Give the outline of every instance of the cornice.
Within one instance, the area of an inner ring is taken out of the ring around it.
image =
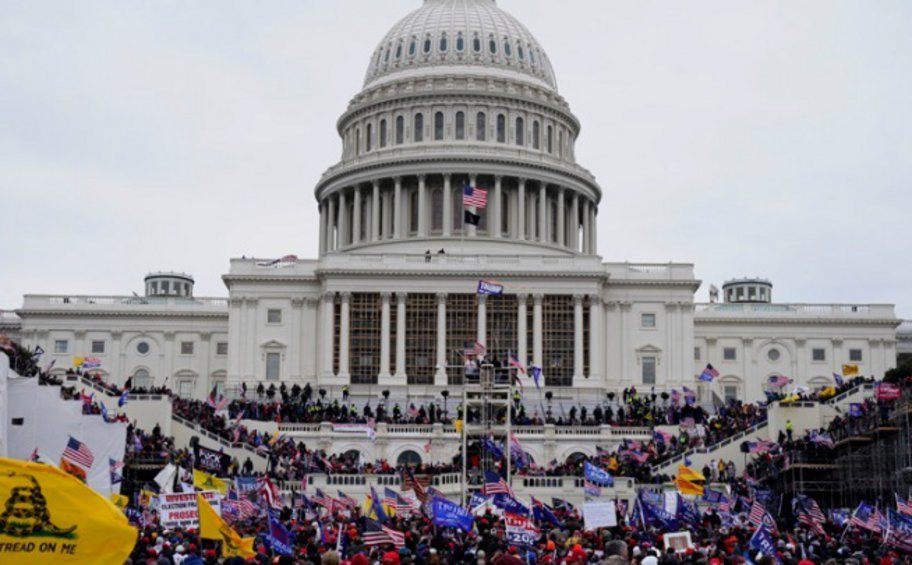
[[[378,277],[445,278],[469,278],[491,276],[504,276],[504,271],[494,271],[490,270],[478,271],[420,271],[400,270],[336,269],[321,269],[317,271],[321,277],[334,276],[361,277],[359,278]],[[569,272],[565,271],[549,272],[535,272],[511,271],[509,276],[513,278],[558,278],[563,279],[572,278],[592,280],[601,280],[607,278],[607,274],[599,272]]]
[[[608,288],[629,287],[673,287],[690,288],[695,292],[701,285],[702,281],[698,280],[679,280],[645,279],[620,279],[610,278],[607,283]]]
[[[152,312],[134,311],[92,310],[32,310],[22,311],[24,317],[37,316],[42,316],[94,318],[194,318],[211,319],[228,318],[229,314],[227,307],[223,312],[183,312],[173,311],[169,312],[161,311]]]
[[[234,275],[227,274],[222,276],[222,279],[226,284],[234,282],[319,282],[319,278],[315,276],[305,275],[271,275],[265,274],[249,275],[246,274]]]
[[[896,319],[878,319],[874,318],[862,319],[836,318],[780,318],[758,317],[733,317],[707,318],[694,315],[694,325],[722,324],[727,325],[747,324],[762,325],[813,325],[826,326],[839,325],[862,326],[888,326],[895,327]]]

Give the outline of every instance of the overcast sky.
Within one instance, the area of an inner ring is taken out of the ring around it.
[[[341,149],[334,122],[361,86],[370,54],[390,26],[421,4],[420,0],[151,1],[147,2],[2,0],[0,23],[0,308],[18,308],[25,293],[116,294],[142,293],[142,277],[151,270],[179,270],[195,275],[198,295],[227,295],[220,278],[232,256],[316,256],[318,219],[312,189],[323,171],[338,160]],[[599,249],[606,261],[692,261],[703,284],[696,298],[706,300],[708,284],[743,275],[771,278],[776,301],[896,303],[898,315],[912,319],[912,259],[909,248],[912,199],[912,1],[798,1],[500,0],[499,5],[523,21],[550,54],[561,92],[583,124],[577,159],[595,174],[604,191],[599,217]]]

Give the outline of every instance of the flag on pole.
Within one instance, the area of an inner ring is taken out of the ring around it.
[[[485,209],[487,202],[487,190],[476,187],[473,187],[469,185],[465,185],[463,191],[463,205],[467,207],[474,207],[477,209]]]
[[[710,364],[707,364],[705,368],[699,377],[700,380],[706,382],[712,382],[713,379],[719,376],[720,373]]]
[[[492,471],[485,471],[485,483],[483,489],[484,494],[488,496],[500,493],[507,494],[513,497],[513,492],[508,483],[498,474]]]

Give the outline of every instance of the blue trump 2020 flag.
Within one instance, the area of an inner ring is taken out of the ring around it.
[[[614,483],[613,477],[606,471],[588,461],[584,462],[584,468],[585,478],[596,485],[607,487],[613,487]]]
[[[271,546],[276,553],[288,556],[294,555],[291,538],[289,533],[282,523],[278,520],[274,513],[270,510],[268,514],[268,521],[269,529],[267,537]]]
[[[467,532],[472,530],[474,523],[474,518],[467,510],[458,505],[443,498],[435,497],[431,503],[433,522],[436,526],[455,527]]]
[[[761,526],[755,532],[749,541],[749,547],[762,553],[764,557],[768,556],[774,558],[777,564],[781,564],[781,560],[777,557],[775,544],[769,532],[766,528]]]

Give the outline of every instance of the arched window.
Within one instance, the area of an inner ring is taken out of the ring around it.
[[[462,33],[461,32],[457,34],[456,47],[456,51],[460,53],[464,52],[464,38]]]
[[[465,114],[461,111],[457,111],[455,117],[455,138],[458,140],[465,140]]]
[[[547,125],[547,130],[546,139],[547,151],[549,154],[553,154],[553,129],[551,125]]]
[[[497,51],[497,44],[496,39],[492,36],[490,36],[489,41],[489,50],[490,54],[495,55],[496,55]]]
[[[525,52],[522,45],[518,43],[517,48],[518,57],[520,61],[525,61]]]
[[[431,233],[438,233],[442,232],[443,226],[443,199],[444,197],[442,188],[438,188],[433,190],[431,194]]]
[[[515,123],[515,140],[516,144],[520,146],[524,145],[524,119],[521,117],[517,117]]]
[[[396,124],[395,143],[400,146],[404,141],[404,120],[403,116],[398,116],[396,119]]]
[[[476,141],[486,141],[486,114],[483,112],[478,112],[476,119]]]
[[[413,140],[416,142],[423,142],[423,135],[424,125],[423,114],[419,113],[414,116],[414,125]]]
[[[436,112],[434,119],[434,141],[440,141],[444,139],[444,114],[441,112]]]
[[[509,39],[505,39],[504,42],[504,53],[507,58],[512,58],[512,47],[510,42]]]
[[[557,151],[558,157],[562,157],[563,147],[563,131],[562,129],[558,131],[558,138]]]
[[[540,124],[536,119],[533,123],[532,139],[533,149],[539,150],[540,146]]]
[[[355,154],[358,155],[360,154],[360,129],[356,127],[355,132]]]
[[[372,135],[373,131],[372,128],[372,124],[368,123],[366,126],[366,139],[365,141],[366,151],[369,152],[372,150]]]
[[[400,61],[402,54],[402,44],[400,41],[397,45],[395,56],[396,61]]]
[[[439,43],[439,51],[443,53],[447,52],[448,46],[448,42],[446,33],[445,32],[441,35]]]
[[[453,233],[458,235],[462,233],[464,217],[464,208],[462,202],[463,196],[463,192],[461,188],[456,188],[451,191],[450,197],[452,200],[451,211],[452,209],[452,221]],[[454,176],[453,183],[454,186],[461,186],[461,182],[457,182]]]
[[[146,389],[151,388],[152,384],[152,380],[148,370],[144,369],[138,369],[133,373],[132,388],[137,389]]]
[[[421,465],[422,461],[419,454],[412,450],[406,450],[399,455],[397,459],[397,465],[401,467],[404,466],[414,467],[415,466]]]
[[[380,121],[379,132],[379,144],[380,148],[385,148],[387,144],[387,122],[385,118]]]
[[[409,195],[409,231],[412,233],[416,233],[418,229],[419,217],[419,195],[417,190],[412,190]]]
[[[388,45],[385,50],[384,57],[384,64],[386,65],[388,64],[392,47],[391,45]]]
[[[502,114],[498,114],[497,119],[497,142],[502,143],[506,143],[506,117]]]
[[[476,34],[473,39],[473,51],[476,53],[481,53],[482,49],[482,42],[479,36]]]
[[[569,455],[566,460],[567,464],[575,466],[580,465],[589,458],[584,453],[578,452],[574,452]]]
[[[408,54],[410,58],[415,56],[417,49],[417,40],[413,37],[409,45]]]
[[[432,43],[431,38],[428,34],[425,39],[423,47],[423,50],[425,54],[429,54],[430,53],[432,48]]]

